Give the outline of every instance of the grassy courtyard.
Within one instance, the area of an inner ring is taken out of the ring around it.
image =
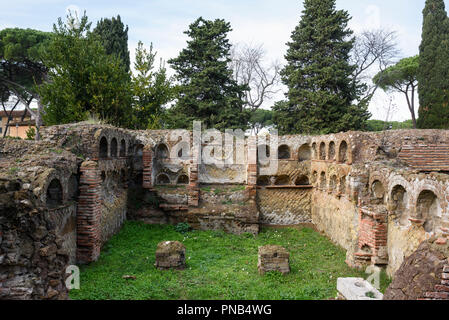
[[[345,252],[331,243],[328,239],[309,228],[296,229],[292,228],[278,229],[264,228],[257,237],[247,234],[237,236],[215,231],[191,231],[184,234],[177,232],[174,226],[147,225],[137,222],[127,221],[119,234],[115,235],[105,246],[98,261],[89,265],[81,267],[81,290],[72,290],[69,296],[73,299],[125,299],[129,300],[148,299],[202,299],[249,299],[260,300],[273,299],[277,300],[286,299],[302,300],[307,299],[327,299],[336,297],[336,283],[338,277],[367,277],[364,273],[350,268],[344,263]],[[290,253],[291,273],[284,276],[276,272],[270,272],[261,277],[257,271],[257,255],[258,247],[267,244],[277,244],[285,247]],[[180,271],[162,271],[155,268],[155,251],[158,243],[167,240],[177,240],[183,242],[186,247],[186,255],[187,269]],[[387,287],[388,281],[383,274],[381,292]],[[133,275],[136,279],[123,279],[123,275]]]

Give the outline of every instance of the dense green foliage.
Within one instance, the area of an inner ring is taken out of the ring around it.
[[[142,42],[139,42],[136,51],[134,67],[136,73],[132,77],[133,110],[131,123],[131,127],[135,129],[161,129],[165,126],[166,118],[166,114],[163,106],[172,100],[174,96],[174,91],[173,80],[167,74],[165,66],[161,62],[158,69],[155,71],[155,62],[156,54],[153,50],[152,44],[148,52],[144,47]]]
[[[114,16],[110,19],[105,18],[97,22],[97,26],[94,28],[93,33],[99,36],[101,42],[105,49],[107,54],[114,54],[121,58],[126,71],[130,71],[130,60],[128,48],[128,26],[125,27],[121,19],[119,14],[116,19]]]
[[[419,128],[449,128],[449,21],[445,8],[444,0],[427,0],[423,13],[423,18],[422,41],[420,47],[418,77],[418,90],[420,103],[418,125]]]
[[[213,21],[200,18],[193,22],[185,33],[191,38],[187,43],[187,47],[181,51],[178,57],[167,61],[177,73],[176,77],[180,84],[177,96],[177,104],[170,111],[171,126],[177,128],[191,128],[193,119],[202,121],[205,127],[219,129],[246,128],[250,116],[243,106],[244,91],[249,88],[237,84],[233,77],[233,72],[230,68],[230,45],[227,35],[231,30],[230,24],[219,18]]]
[[[373,82],[384,90],[387,91],[394,91],[403,93],[406,97],[409,110],[411,114],[414,128],[416,128],[415,101],[415,91],[418,85],[417,80],[417,76],[419,65],[419,56],[415,56],[413,57],[405,58],[401,60],[396,64],[379,73],[373,78]]]
[[[347,28],[350,17],[346,11],[335,9],[335,0],[305,0],[304,9],[300,23],[292,33],[286,56],[287,64],[281,73],[283,82],[288,88],[287,101],[276,104],[275,109],[275,122],[281,134],[304,133],[329,133],[362,129],[370,115],[365,104],[357,105],[353,104],[363,89],[353,78],[353,73],[356,67],[350,64],[350,54],[354,41],[351,30]]]
[[[249,122],[250,124],[251,129],[257,134],[261,129],[272,126],[273,124],[273,111],[271,110],[261,109],[257,109],[253,111],[252,110]]]
[[[393,121],[387,122],[380,120],[368,120],[367,122],[366,131],[380,131],[389,130],[408,129],[412,129],[413,127],[413,122],[412,120],[408,120],[401,122]]]
[[[328,239],[310,229],[265,229],[256,237],[249,234],[237,236],[218,231],[193,231],[183,234],[175,231],[175,226],[146,225],[138,222],[127,221],[120,232],[111,239],[105,246],[98,261],[86,266],[81,267],[80,290],[72,290],[69,295],[73,299],[214,299],[276,299],[321,299],[334,298],[336,294],[336,282],[338,277],[368,277],[363,273],[349,268],[345,263],[345,251],[333,245]],[[277,244],[285,247],[290,253],[291,273],[283,276],[279,273],[271,272],[261,276],[257,270],[257,259],[258,245]],[[181,241],[186,247],[186,257],[187,269],[180,271],[161,271],[154,268],[156,247],[160,241]],[[381,284],[381,291],[387,287],[388,281],[384,275]],[[135,280],[122,279],[124,275],[136,276]]]
[[[46,48],[44,56],[44,63],[49,69],[49,81],[39,88],[39,93],[46,106],[45,110],[44,119],[47,125],[67,123],[86,120],[90,114],[96,115],[101,119],[109,123],[119,126],[126,126],[129,121],[129,117],[131,105],[130,78],[121,61],[116,55],[108,55],[97,36],[91,33],[87,17],[83,15],[78,25],[72,16],[68,16],[68,22],[64,23],[61,18],[55,26],[52,39]]]
[[[50,33],[30,29],[8,28],[0,31],[0,98],[4,101],[8,99],[10,95],[17,95],[26,100],[32,99],[35,92],[35,85],[41,84],[44,80],[47,72],[47,68],[42,62],[42,51],[48,43],[50,37]]]

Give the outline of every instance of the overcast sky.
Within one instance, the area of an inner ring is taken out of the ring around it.
[[[303,7],[303,0],[157,0],[135,1],[98,0],[94,1],[28,0],[20,0],[10,1],[0,0],[2,2],[0,14],[0,29],[7,27],[29,28],[50,31],[57,18],[65,16],[68,8],[87,12],[90,21],[95,25],[100,18],[120,15],[123,22],[129,26],[129,44],[132,62],[134,57],[134,51],[140,39],[147,47],[152,42],[160,57],[166,60],[176,56],[181,49],[185,47],[187,38],[183,33],[194,20],[200,16],[208,19],[223,18],[231,23],[233,30],[229,35],[231,43],[244,43],[263,44],[270,60],[279,60],[283,63],[287,45],[292,31],[299,21]],[[400,49],[403,57],[418,54],[421,39],[422,13],[425,0],[374,0],[370,1],[350,0],[337,0],[337,7],[348,11],[352,17],[350,27],[356,32],[381,27],[397,31]],[[373,118],[385,120],[385,107],[388,103],[388,96],[379,90],[370,106]],[[405,120],[411,118],[403,97],[399,95],[394,98],[398,109],[389,120]],[[449,6],[449,0],[445,0],[446,6]],[[281,93],[278,99],[283,98]]]

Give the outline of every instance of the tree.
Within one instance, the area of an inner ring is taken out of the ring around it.
[[[444,0],[427,0],[423,12],[423,19],[422,40],[419,53],[418,83],[419,103],[420,101],[419,114],[419,118],[417,122],[419,128],[449,128],[449,21],[445,8]]]
[[[43,50],[48,44],[51,34],[46,32],[30,29],[9,28],[0,31],[0,90],[2,106],[6,112],[5,102],[12,97],[16,97],[16,102],[9,111],[12,112],[21,103],[25,108],[24,113],[28,112],[34,117],[36,125],[36,140],[40,139],[39,129],[42,123],[41,115],[43,106],[36,88],[46,81],[48,69],[42,61],[42,54]],[[38,108],[37,112],[30,107],[33,101],[37,102]],[[7,121],[9,122],[9,116]]]
[[[157,53],[153,51],[152,43],[148,52],[144,47],[143,43],[139,41],[136,51],[136,60],[133,67],[136,71],[136,75],[132,77],[133,111],[132,127],[136,129],[162,129],[164,120],[164,111],[163,106],[172,100],[174,95],[174,90],[171,77],[168,77],[165,66],[161,60],[158,70],[154,70],[155,59]]]
[[[365,104],[353,105],[353,101],[357,100],[362,88],[358,83],[354,83],[353,76],[356,66],[350,64],[350,54],[354,41],[351,30],[346,27],[351,16],[345,11],[335,9],[335,0],[305,0],[302,18],[299,24],[292,33],[286,56],[287,64],[281,73],[283,82],[288,88],[288,104],[281,103],[276,106],[276,114],[275,119],[282,122],[281,133],[330,133],[342,131],[362,129],[370,115]]]
[[[251,129],[253,133],[257,135],[263,128],[265,128],[269,127],[273,125],[273,110],[258,109],[251,113],[250,121],[249,119]]]
[[[268,67],[265,62],[266,53],[262,45],[252,46],[254,45],[242,45],[244,46],[233,45],[231,52],[231,67],[233,71],[235,81],[250,88],[245,94],[245,106],[253,112],[260,108],[266,100],[271,99],[279,90],[278,85],[280,81],[280,76],[279,74],[281,67],[280,63],[276,61],[271,63]]]
[[[396,32],[383,29],[376,29],[374,30],[366,30],[356,36],[353,48],[351,52],[351,63],[356,66],[356,68],[353,74],[353,81],[355,85],[359,82],[363,83],[363,89],[358,102],[368,104],[371,100],[378,88],[378,85],[372,83],[373,73],[378,73],[384,70],[388,67],[393,64],[400,52],[398,48],[396,37]]]
[[[44,53],[44,62],[49,68],[49,81],[39,87],[39,91],[42,101],[46,104],[45,109],[44,119],[48,125],[61,124],[86,120],[90,114],[97,116],[102,120],[118,126],[125,126],[129,124],[129,116],[131,109],[130,78],[119,58],[114,55],[108,55],[97,36],[90,32],[90,24],[85,13],[78,23],[70,13],[65,24],[60,17],[54,27],[54,35]]]
[[[230,60],[230,45],[226,35],[232,30],[230,24],[221,19],[212,21],[200,18],[190,25],[189,30],[185,32],[190,38],[186,48],[182,50],[177,58],[167,61],[177,73],[176,77],[180,84],[177,96],[178,102],[170,111],[172,126],[183,128],[190,128],[193,120],[201,120],[206,127],[220,129],[231,128],[246,128],[249,118],[248,112],[244,108],[243,98],[246,87],[238,84],[233,78],[233,71],[229,68]]]
[[[128,48],[128,26],[125,27],[121,19],[119,14],[116,19],[114,16],[110,19],[106,18],[101,20],[97,22],[97,26],[94,28],[93,33],[99,36],[107,54],[114,54],[121,58],[126,71],[130,71],[130,60]]]
[[[413,126],[416,130],[415,101],[415,91],[418,85],[417,80],[417,74],[419,66],[419,56],[412,57],[401,59],[396,65],[390,67],[383,71],[378,73],[373,79],[374,83],[386,91],[394,91],[403,93],[405,95],[410,113],[412,117]]]

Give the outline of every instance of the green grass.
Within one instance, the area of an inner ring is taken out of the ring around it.
[[[308,228],[263,229],[257,237],[250,234],[236,235],[227,234],[221,231],[193,231],[183,234],[176,232],[174,226],[147,225],[137,222],[127,221],[119,234],[115,235],[105,246],[98,261],[81,267],[80,290],[72,290],[69,296],[73,299],[190,299],[198,300],[213,299],[253,299],[258,300],[273,299],[277,300],[290,299],[300,300],[307,299],[327,299],[336,297],[336,282],[338,277],[367,277],[364,273],[350,268],[344,263],[345,257],[344,250],[335,246],[326,238]],[[291,273],[284,276],[276,272],[270,272],[261,277],[257,270],[257,255],[258,245],[275,244],[284,246],[291,254],[290,259]],[[186,247],[187,269],[162,271],[154,267],[156,246],[160,241],[182,241]],[[123,275],[134,275],[136,280],[123,279]]]

